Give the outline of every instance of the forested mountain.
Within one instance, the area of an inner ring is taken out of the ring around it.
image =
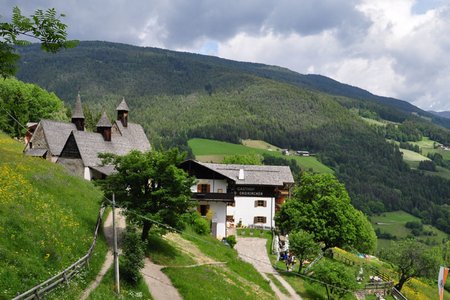
[[[450,118],[450,111],[442,111],[438,112],[434,111],[428,111],[431,113],[438,116],[446,118]]]
[[[130,119],[143,125],[153,145],[157,147],[180,146],[185,148],[188,138],[199,137],[235,142],[248,138],[265,140],[280,147],[294,149],[308,149],[317,153],[320,160],[334,169],[339,179],[345,183],[355,206],[369,214],[392,210],[403,209],[416,215],[450,233],[450,182],[437,176],[427,176],[420,171],[411,170],[403,161],[398,147],[385,141],[387,134],[398,140],[416,140],[424,135],[444,144],[450,144],[450,131],[431,122],[449,127],[450,120],[431,115],[403,101],[375,96],[363,90],[340,83],[319,75],[302,75],[279,67],[231,61],[209,56],[102,42],[82,42],[78,47],[53,55],[40,52],[37,46],[20,48],[22,58],[18,79],[35,83],[55,93],[69,104],[73,103],[78,90],[91,111],[97,112],[104,107],[114,107],[124,95],[131,109]],[[395,122],[391,127],[374,127],[363,121],[360,116],[367,116]],[[116,112],[108,111],[111,117]]]

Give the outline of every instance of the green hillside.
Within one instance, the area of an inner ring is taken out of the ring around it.
[[[276,157],[282,157],[286,159],[294,159],[303,170],[311,170],[318,173],[334,173],[331,169],[321,163],[314,157],[288,156],[284,156],[278,151],[270,151],[246,146],[238,144],[235,144],[213,140],[201,139],[196,138],[188,141],[188,145],[192,149],[193,153],[198,160],[206,162],[221,162],[225,156],[233,155],[258,154],[262,155],[264,154]]]
[[[103,107],[109,107],[109,115],[114,116],[114,107],[124,95],[131,109],[129,119],[142,124],[155,148],[177,146],[189,151],[187,140],[194,138],[211,139],[235,143],[245,139],[262,140],[282,148],[307,150],[316,154],[319,161],[333,170],[340,181],[344,182],[355,206],[368,214],[402,209],[415,214],[444,230],[450,231],[450,185],[447,180],[413,170],[404,162],[397,146],[386,143],[385,137],[406,141],[426,136],[441,143],[450,143],[450,131],[434,124],[421,117],[421,110],[405,102],[398,102],[394,99],[380,98],[362,90],[344,85],[322,76],[304,76],[279,67],[237,62],[206,56],[103,42],[83,42],[77,47],[51,56],[42,52],[35,46],[20,49],[22,57],[19,79],[35,82],[56,94],[70,104],[80,90],[83,101],[96,113]],[[371,125],[354,114],[355,109],[362,116],[370,116],[390,122],[384,127]]]
[[[40,159],[25,157],[22,153],[24,145],[0,133],[0,299],[12,298],[19,292],[23,292],[58,273],[86,254],[91,245],[102,193],[90,183],[80,178],[69,175],[59,166]],[[64,299],[77,299],[81,291],[95,275],[103,261],[106,251],[106,244],[100,238],[91,261],[89,271],[83,275],[83,279],[72,281],[70,291],[64,290]],[[61,298],[57,291],[52,297]]]

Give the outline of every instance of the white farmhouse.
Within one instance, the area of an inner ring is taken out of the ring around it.
[[[192,187],[193,198],[198,201],[198,210],[203,217],[212,209],[212,235],[220,239],[227,236],[227,227],[240,226],[254,226],[270,229],[274,227],[274,215],[289,194],[294,182],[289,166],[267,166],[203,163],[193,160],[187,160],[180,166],[191,175],[197,177],[197,184]]]

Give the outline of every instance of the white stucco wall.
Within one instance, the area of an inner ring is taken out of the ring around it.
[[[220,188],[222,191],[222,193],[226,193],[227,189],[227,184],[226,180],[222,180],[204,179],[198,179],[196,185],[192,186],[191,189],[192,192],[197,192],[197,185],[202,184],[209,184],[210,186],[210,192],[213,193],[217,193]]]
[[[235,196],[235,207],[229,206],[227,208],[227,215],[233,215],[236,225],[242,220],[242,226],[255,225],[270,226],[274,227],[274,220],[273,220],[275,212],[275,199],[268,197],[243,197]],[[266,217],[266,223],[258,223],[254,224],[254,217],[256,216]],[[255,207],[255,201],[263,199],[267,203],[266,207]]]
[[[91,178],[91,171],[89,167],[85,167],[84,170],[84,179],[89,180],[90,182]]]
[[[218,223],[217,224],[217,231],[216,238],[221,239],[226,236],[226,203],[222,202],[208,201],[199,201],[199,205],[209,205],[209,209],[213,211],[214,213],[213,217],[212,218],[212,222]]]

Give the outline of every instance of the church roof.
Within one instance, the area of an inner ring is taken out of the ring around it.
[[[125,98],[123,98],[121,102],[117,108],[115,109],[118,111],[129,111],[129,108],[125,100]]]
[[[85,119],[82,107],[80,94],[78,94],[76,100],[74,109],[72,113],[72,118]]]
[[[108,118],[106,114],[106,112],[103,112],[100,119],[99,120],[96,126],[99,127],[112,127],[112,125]]]
[[[41,120],[38,126],[42,127],[49,149],[52,155],[59,156],[66,142],[68,137],[72,131],[77,130],[75,124],[57,121],[47,120]],[[39,129],[37,127],[36,131]]]
[[[151,149],[150,144],[142,128],[139,124],[130,123],[128,128],[120,134],[119,132],[112,131],[111,141],[105,141],[100,133],[80,131],[73,131],[73,134],[82,159],[85,166],[92,167],[101,165],[101,161],[98,157],[98,153],[110,153],[118,155],[124,155],[133,150],[146,151]],[[115,122],[115,126],[121,122]],[[64,157],[64,150],[61,156]]]

